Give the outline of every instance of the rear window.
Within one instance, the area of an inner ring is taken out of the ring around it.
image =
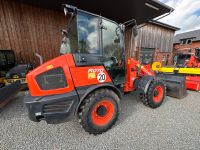
[[[64,72],[62,68],[57,68],[50,70],[41,74],[36,77],[37,84],[39,85],[40,89],[45,90],[51,90],[56,89],[63,88],[67,87],[67,83],[66,78]]]

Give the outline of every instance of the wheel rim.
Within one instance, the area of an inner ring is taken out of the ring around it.
[[[92,119],[93,123],[99,126],[103,126],[107,124],[113,117],[114,113],[114,107],[113,103],[107,100],[104,100],[100,102],[96,104],[97,105],[93,108],[92,113]]]
[[[162,100],[164,91],[162,87],[163,86],[159,86],[155,87],[155,88],[153,92],[153,101],[156,103],[158,103]]]

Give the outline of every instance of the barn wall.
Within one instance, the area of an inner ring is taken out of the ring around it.
[[[172,30],[156,25],[152,24],[149,24],[139,29],[139,32],[137,40],[137,45],[138,47],[153,48],[160,50],[160,52],[168,52],[172,51],[174,35],[175,32]]]
[[[25,59],[26,63],[33,61],[33,53],[37,52],[42,55],[45,61],[49,60],[54,57],[59,55],[59,51],[61,38],[60,28],[61,29],[65,27],[66,19],[61,11],[59,12],[52,10],[26,5],[14,1],[8,0],[0,0],[0,49],[10,49],[14,50],[17,57],[18,62],[20,62],[20,55]]]

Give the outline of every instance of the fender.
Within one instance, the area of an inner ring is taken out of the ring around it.
[[[137,83],[137,85],[135,85],[136,88],[139,93],[141,93],[146,94],[149,87],[149,86],[154,79],[154,77],[152,76],[145,76],[141,78]]]
[[[92,92],[98,89],[102,88],[106,88],[111,89],[117,94],[120,99],[122,99],[122,93],[117,87],[112,84],[114,83],[107,83],[103,84],[95,85],[80,87],[76,88],[78,94],[80,99],[78,106],[76,109],[75,113],[79,112],[78,111],[79,106],[80,106],[85,98]]]

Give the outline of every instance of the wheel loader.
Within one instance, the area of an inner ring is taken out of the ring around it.
[[[64,122],[69,120],[76,116],[78,116],[79,121],[85,131],[95,135],[105,132],[111,128],[116,122],[120,112],[120,102],[124,94],[136,91],[138,96],[145,105],[151,108],[158,108],[164,101],[166,93],[166,88],[165,81],[156,78],[151,70],[144,66],[140,65],[139,61],[125,57],[125,46],[124,33],[126,28],[126,24],[120,24],[101,16],[84,11],[72,6],[64,5],[64,10],[65,14],[69,19],[66,30],[62,30],[63,38],[60,50],[61,55],[37,67],[26,76],[30,92],[26,96],[24,101],[28,110],[29,118],[33,121],[37,122],[44,120],[49,124],[55,124]],[[134,19],[131,23],[134,29],[133,34],[137,34],[136,22]]]

